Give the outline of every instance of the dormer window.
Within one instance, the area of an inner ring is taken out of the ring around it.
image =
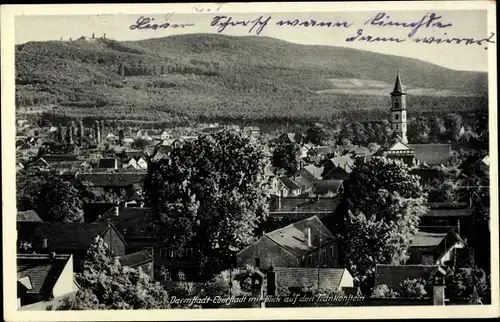
[[[398,120],[398,114],[395,114],[394,116],[395,120]]]

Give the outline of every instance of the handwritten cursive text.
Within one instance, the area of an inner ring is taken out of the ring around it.
[[[246,27],[251,26],[247,33],[251,33],[255,28],[255,32],[258,36],[268,24],[271,19],[271,16],[266,17],[261,16],[253,20],[233,20],[233,18],[229,16],[214,16],[211,22],[211,27],[217,27],[217,32],[220,33],[224,31],[228,26],[233,27],[239,27],[241,26]]]
[[[405,40],[407,39],[402,39],[395,37],[382,37],[366,35],[363,35],[363,29],[358,29],[357,34],[358,35],[346,38],[346,42],[360,41],[373,42],[394,42],[399,43],[407,41]]]
[[[174,29],[178,28],[182,28],[194,26],[194,24],[188,23],[172,23],[165,21],[163,23],[157,24],[159,23],[154,23],[155,18],[152,18],[141,16],[136,22],[129,27],[130,30],[138,30],[149,29],[153,30],[162,29],[172,28]]]
[[[390,19],[390,16],[383,12],[381,12],[376,15],[365,22],[364,24],[367,25],[383,27],[395,27],[412,28],[407,37],[411,37],[415,35],[420,28],[447,28],[453,25],[450,23],[444,23],[440,21],[443,16],[438,16],[434,13],[424,15],[423,17],[418,20],[411,22],[406,22],[394,21]]]
[[[277,22],[276,23],[277,26],[304,27],[339,27],[348,28],[353,25],[352,24],[345,21],[318,21],[314,19],[312,19],[301,21],[298,19],[290,19],[288,20],[281,20]]]

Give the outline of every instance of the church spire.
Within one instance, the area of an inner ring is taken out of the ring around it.
[[[399,73],[399,71],[398,70],[397,75],[394,88],[392,93],[390,94],[393,95],[399,95],[406,94],[403,91],[403,89]]]

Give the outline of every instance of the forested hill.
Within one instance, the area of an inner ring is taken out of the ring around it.
[[[201,115],[211,117],[259,118],[265,115],[275,117],[305,117],[320,118],[350,111],[380,111],[387,108],[388,97],[397,69],[401,73],[404,85],[415,93],[409,100],[415,108],[423,112],[434,110],[462,110],[461,103],[468,99],[468,108],[487,92],[487,73],[456,71],[413,59],[339,47],[299,45],[267,37],[236,37],[206,34],[195,34],[165,37],[132,42],[119,42],[107,39],[62,41],[32,42],[16,46],[16,95],[18,110],[43,110],[49,106],[56,107],[57,113],[73,116],[102,116],[143,119],[163,117],[197,117]],[[374,89],[384,95],[371,95]],[[450,96],[455,98],[444,100],[442,96]]]

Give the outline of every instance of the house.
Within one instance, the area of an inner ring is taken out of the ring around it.
[[[30,251],[42,254],[47,254],[53,252],[57,253],[72,254],[75,266],[75,271],[80,271],[87,251],[90,246],[98,236],[102,237],[106,242],[110,248],[110,253],[116,256],[124,256],[126,248],[126,243],[122,236],[112,224],[104,223],[77,223],[55,222],[17,222],[18,243],[19,245],[27,243],[31,245]]]
[[[17,214],[17,222],[23,221],[32,222],[44,222],[34,210],[28,210],[26,211],[18,211]]]
[[[115,158],[101,158],[100,160],[99,158],[98,168],[101,169],[118,169],[118,160]]]
[[[329,195],[327,194],[336,195],[341,194],[343,191],[343,180],[318,180],[314,182],[312,190],[314,194],[319,195]]]
[[[17,291],[18,305],[19,309],[36,303],[47,302],[59,297],[68,296],[77,292],[79,288],[74,280],[73,267],[73,256],[69,254],[60,254],[53,253],[49,254],[17,254]]]
[[[277,178],[277,186],[278,194],[284,197],[293,196],[297,196],[301,194],[302,193],[300,185],[295,181],[292,179],[285,176],[284,176]]]
[[[323,224],[316,215],[311,217],[294,223],[282,228],[264,234],[256,241],[236,254],[238,268],[247,265],[252,265],[264,270],[274,267],[335,267],[338,263],[338,249],[333,235]]]
[[[322,179],[333,180],[344,180],[348,179],[349,175],[354,167],[354,160],[348,155],[341,155],[343,156],[338,156],[330,159],[323,164],[324,170],[322,174]]]
[[[163,130],[160,134],[160,140],[165,141],[163,140],[167,140],[171,138],[170,134],[165,130]]]
[[[465,242],[453,229],[445,232],[419,231],[413,238],[410,244],[409,249],[410,257],[406,264],[439,265],[443,265],[454,266],[455,253],[457,249],[465,248],[466,244]]]
[[[125,136],[123,139],[123,144],[128,145],[133,143],[135,139],[134,138],[129,136]]]
[[[269,291],[270,282],[274,281],[275,295],[290,294],[296,294],[300,293],[305,289],[341,290],[344,288],[350,288],[354,287],[354,279],[347,269],[343,268],[317,267],[273,267],[272,271],[267,271],[267,286]],[[268,290],[268,295],[270,295]]]
[[[436,275],[441,276],[445,275],[446,271],[438,265],[393,265],[377,264],[375,270],[375,286],[386,285],[392,289],[397,289],[401,282],[407,279],[422,279],[428,281]]]
[[[457,233],[466,236],[472,232],[472,222],[474,211],[474,209],[469,207],[469,202],[464,202],[462,203],[428,203],[429,210],[420,217],[420,226],[453,226],[458,227]]]
[[[280,144],[290,144],[292,143],[301,145],[304,143],[305,139],[305,135],[302,133],[282,133],[277,139],[277,143]]]
[[[131,157],[124,160],[123,161],[123,168],[131,168],[137,170],[147,170],[148,166],[148,163],[144,158],[140,157]]]
[[[151,157],[151,161],[154,162],[156,162],[162,159],[164,159],[168,157],[173,150],[173,146],[169,145],[158,145],[153,153]]]
[[[121,266],[125,266],[136,269],[141,269],[143,273],[144,273],[153,279],[154,277],[154,257],[150,249],[146,249],[129,254],[123,256],[119,258],[119,263],[120,261]]]
[[[126,194],[124,205],[126,207],[143,207],[144,205],[144,197],[143,192],[140,188],[136,187],[132,187],[132,189],[129,189]]]
[[[155,226],[154,224],[156,220],[154,216],[151,208],[131,207],[113,207],[97,219],[96,223],[104,224],[110,222],[115,227],[125,240],[127,245],[127,253],[131,253],[143,250],[143,249],[156,247],[157,240],[153,235]]]

